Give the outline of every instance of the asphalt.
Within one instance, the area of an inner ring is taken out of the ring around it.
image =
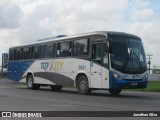
[[[94,91],[89,95],[79,95],[77,89],[73,88],[63,88],[61,92],[56,92],[52,91],[49,87],[43,87],[39,90],[29,90],[25,85],[6,79],[0,79],[0,111],[160,111],[160,93],[152,92],[154,93],[148,92],[142,92],[126,91],[122,91],[121,95],[115,96],[110,95],[108,91],[104,90],[98,91]],[[90,119],[94,120],[99,118],[84,118],[86,119]],[[136,120],[138,119],[132,117],[132,119],[130,120]],[[149,119],[151,118],[145,118],[145,120]],[[117,119],[121,120],[121,117]],[[59,117],[55,119],[60,119]],[[70,118],[65,118],[65,119],[69,119]],[[48,118],[46,119],[50,119],[52,118]],[[79,119],[81,118],[77,118],[75,119]],[[102,118],[100,119],[104,119],[106,118]],[[111,118],[109,119],[113,119],[115,118]]]

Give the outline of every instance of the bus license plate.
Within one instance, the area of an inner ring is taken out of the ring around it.
[[[131,86],[137,86],[139,84],[137,83],[131,83]]]

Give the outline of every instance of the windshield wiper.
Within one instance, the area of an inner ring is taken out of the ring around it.
[[[125,69],[128,63],[129,59],[131,59],[133,68],[134,68],[134,57],[132,56],[135,56],[135,59],[138,65],[143,72],[143,67],[137,55],[133,49],[133,47],[131,45],[130,41],[126,36],[126,38],[128,42],[128,51],[127,60],[124,62],[123,67],[123,71]],[[132,50],[133,51],[130,51],[130,47]]]
[[[143,72],[143,67],[137,55],[133,49],[133,47],[131,45],[129,40],[128,39],[129,47],[132,48],[132,53],[130,54],[133,54],[135,56],[136,60],[136,61],[138,64],[138,65]],[[132,65],[135,65],[133,63],[134,59],[131,55],[130,55],[132,59]]]
[[[136,60],[140,68],[143,70],[143,67],[137,55],[134,51],[133,49],[133,53],[136,58]]]

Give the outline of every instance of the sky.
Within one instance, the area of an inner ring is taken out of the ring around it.
[[[155,66],[160,66],[160,4],[160,0],[0,0],[0,54],[7,52],[9,48],[13,46],[31,43],[35,42],[39,39],[46,38],[59,35],[71,35],[89,32],[98,31],[116,31],[129,33],[134,34],[141,37],[145,49],[146,55],[153,55],[151,61],[151,67]],[[1,62],[1,55],[0,60]]]

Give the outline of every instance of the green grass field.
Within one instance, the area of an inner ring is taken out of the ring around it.
[[[160,92],[160,81],[149,81],[147,87],[148,88],[142,89],[128,89],[126,90],[137,91],[152,92]]]

